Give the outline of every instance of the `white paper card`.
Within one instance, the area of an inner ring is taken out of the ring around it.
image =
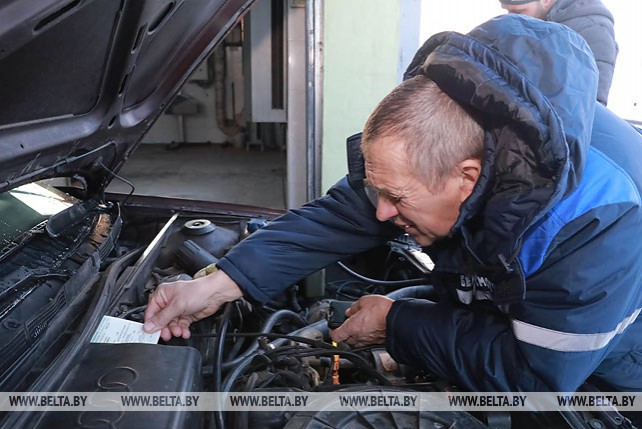
[[[111,343],[115,344],[124,343],[143,343],[154,344],[158,342],[160,335],[160,331],[152,334],[144,332],[142,328],[143,324],[141,323],[114,317],[104,315],[99,325],[91,340],[92,343]]]

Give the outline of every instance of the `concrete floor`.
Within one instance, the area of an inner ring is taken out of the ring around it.
[[[285,208],[286,154],[279,151],[267,150],[263,152],[211,144],[200,144],[182,145],[175,149],[169,149],[165,144],[141,144],[126,165],[120,170],[119,175],[132,182],[136,186],[135,194],[165,196],[242,204],[281,209]],[[131,188],[115,178],[107,191],[129,192]]]

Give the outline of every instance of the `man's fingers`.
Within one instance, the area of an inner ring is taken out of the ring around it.
[[[347,319],[340,327],[330,332],[331,337],[338,342],[344,342],[353,346],[360,347],[375,344],[380,344],[385,341],[386,329],[386,318],[393,300],[380,295],[369,295],[361,298],[346,311]]]
[[[165,292],[160,285],[151,295],[146,309],[144,313],[144,318],[145,322],[143,326],[143,331],[151,333],[157,331],[165,327],[173,317],[166,317],[164,314],[171,305],[171,300],[166,298]]]
[[[182,314],[176,303],[176,300],[172,300],[164,307],[162,301],[160,304],[155,302],[156,296],[154,296],[148,307],[148,311],[145,312],[145,322],[143,326],[143,330],[151,333],[162,329],[168,326],[173,320],[173,324],[177,326],[178,317]],[[175,331],[170,325],[170,331],[175,334]]]
[[[155,322],[151,322],[153,318],[155,321],[155,316],[162,308],[157,299],[156,296],[152,295],[149,301],[146,309],[144,313],[144,318],[145,322],[143,328],[143,330],[150,333],[155,331],[159,329],[159,328]]]
[[[166,327],[161,330],[161,335],[160,333],[161,338],[165,341],[169,341],[172,337],[172,333],[170,332],[169,328]]]
[[[148,333],[152,333],[157,331],[159,328],[156,323],[155,320],[148,319],[146,315],[145,317],[145,321],[146,320],[143,326],[143,330]]]
[[[347,319],[341,326],[336,329],[330,331],[330,335],[333,340],[337,342],[343,342],[348,339],[351,335],[350,324],[350,319]]]
[[[143,330],[149,333],[160,331],[163,339],[167,340],[174,336],[188,339],[191,335],[189,328],[191,323],[214,314],[222,302],[229,302],[242,297],[242,292],[236,283],[222,271],[218,271],[211,275],[190,281],[180,281],[160,284],[151,296],[144,315],[145,319]]]
[[[191,336],[191,332],[189,328],[190,327],[185,327],[187,328],[182,328],[182,338],[186,339],[186,340],[190,338]]]
[[[168,326],[169,329],[173,336],[178,337],[182,336],[182,328],[175,322],[177,321],[171,321]]]
[[[345,313],[347,317],[351,317],[361,309],[360,301],[359,300],[354,303],[347,309]]]
[[[344,331],[341,327],[331,331],[330,334],[331,338],[336,342],[344,342],[349,336],[348,334],[344,332]]]

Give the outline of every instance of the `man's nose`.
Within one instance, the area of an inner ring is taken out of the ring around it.
[[[399,214],[394,204],[393,204],[387,199],[379,195],[377,201],[376,218],[380,221],[385,221],[391,219]]]

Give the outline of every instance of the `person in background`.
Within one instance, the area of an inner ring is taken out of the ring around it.
[[[563,24],[577,32],[586,40],[594,55],[599,71],[599,79],[597,99],[602,105],[607,105],[609,92],[613,77],[618,51],[618,46],[615,39],[614,28],[614,19],[611,13],[600,0],[500,0],[502,8],[513,14],[521,14],[544,20]]]

